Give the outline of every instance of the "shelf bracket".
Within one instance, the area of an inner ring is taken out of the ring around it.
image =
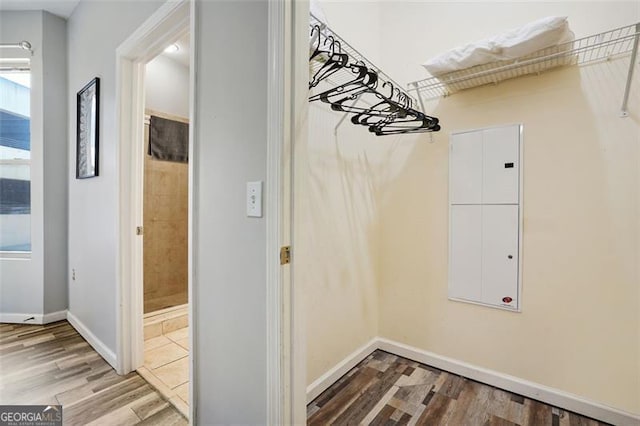
[[[633,76],[637,54],[640,36],[640,23],[637,23],[635,27],[635,34],[633,48],[631,55],[628,74],[625,89],[621,110],[621,117],[628,117],[628,102]]]
[[[347,117],[348,117],[349,113],[347,111],[341,118],[337,124],[334,128],[334,136],[336,136],[337,138],[338,129]],[[359,94],[351,105],[351,107],[354,107],[356,105],[360,98],[360,96]]]

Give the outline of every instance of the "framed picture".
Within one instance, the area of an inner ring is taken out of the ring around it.
[[[99,176],[99,98],[100,80],[97,76],[77,93],[77,132],[76,167],[76,179],[82,179]]]

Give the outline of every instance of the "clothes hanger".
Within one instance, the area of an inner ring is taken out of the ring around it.
[[[309,89],[310,89],[316,86],[322,81],[343,68],[346,67],[349,61],[349,56],[341,51],[341,43],[330,36],[325,39],[324,44],[330,43],[328,51],[320,48],[320,40],[310,59],[310,61],[320,56],[327,56],[326,60],[322,62],[322,66],[315,72],[309,83]]]
[[[386,122],[380,122],[370,127],[369,130],[374,132],[377,136],[409,133],[430,132],[438,131],[441,129],[437,118],[425,115],[419,111],[413,110],[408,110],[406,117],[397,117],[393,120]]]
[[[353,99],[361,89],[370,85],[375,87],[377,79],[377,75],[372,75],[364,64],[356,63],[343,68],[348,68],[355,76],[353,79],[341,84],[334,86],[327,90],[318,94],[309,97],[309,101],[321,100],[326,103],[333,103],[330,98],[333,96],[338,96],[342,97],[347,96],[352,96]]]

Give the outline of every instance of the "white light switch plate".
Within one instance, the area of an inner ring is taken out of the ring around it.
[[[262,181],[258,181],[254,182],[247,182],[247,217],[262,217]]]

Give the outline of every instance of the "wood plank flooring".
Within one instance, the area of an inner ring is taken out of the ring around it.
[[[511,426],[516,425],[549,426],[590,426],[605,425],[594,420],[455,375],[403,358],[381,351],[375,351],[307,406],[308,425],[396,425]]]
[[[120,377],[65,320],[47,325],[28,325],[0,324],[0,405],[15,404],[59,404],[63,406],[63,421],[65,425],[187,425],[185,418],[143,379],[136,372]]]

